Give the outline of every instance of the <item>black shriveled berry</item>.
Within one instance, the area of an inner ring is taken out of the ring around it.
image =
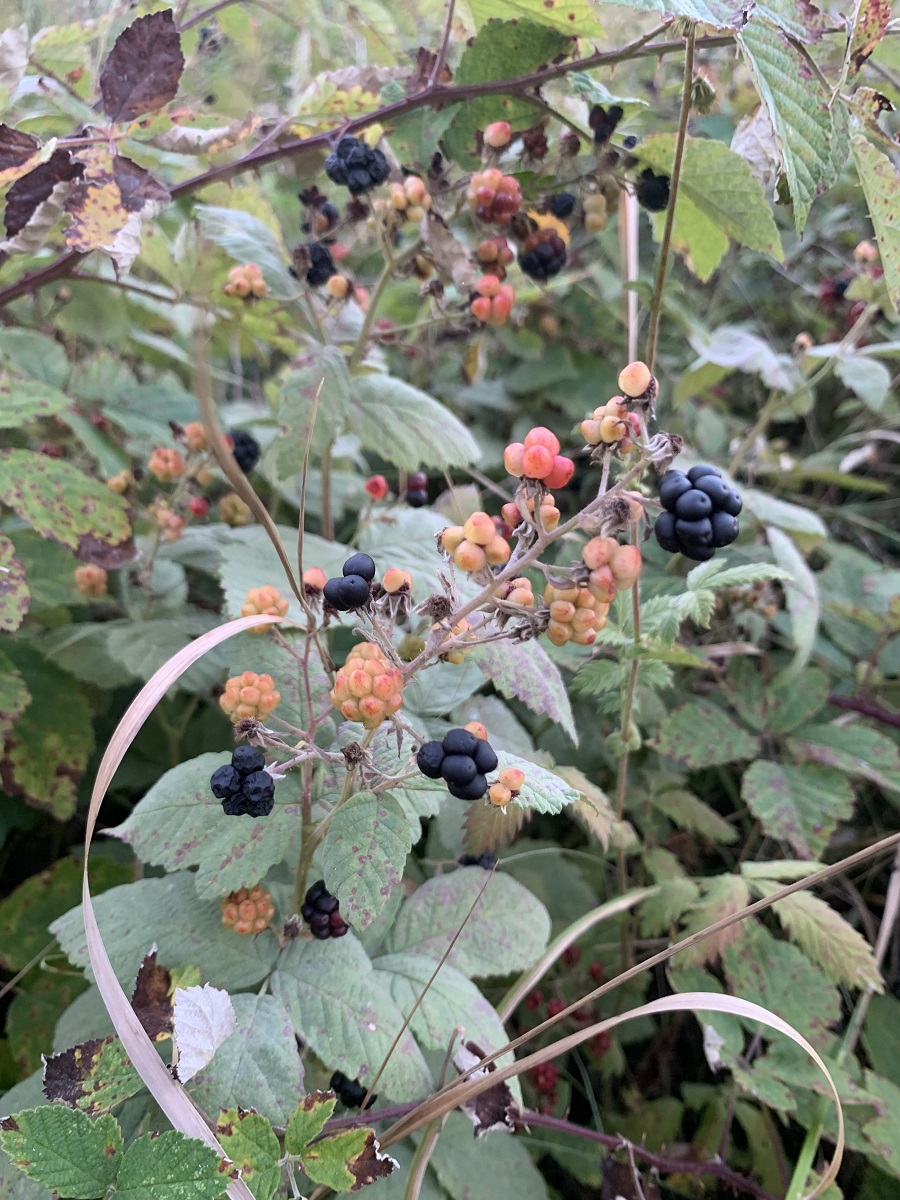
[[[487,870],[491,870],[497,862],[497,856],[490,851],[484,851],[481,855],[464,854],[457,859],[457,864],[461,867],[474,866]]]
[[[384,182],[388,177],[390,169],[382,150],[372,147],[350,135],[345,135],[340,141],[335,151],[326,158],[325,167],[326,174],[336,184],[346,186],[353,196],[359,195]]]
[[[374,561],[367,553],[355,553],[343,563],[342,573],[345,578],[352,575],[360,576],[369,583],[374,578],[376,571],[376,565]]]
[[[340,611],[344,610],[341,598],[341,586],[343,582],[343,577],[335,577],[328,580],[324,586],[323,591],[323,595],[326,602],[332,607]]]
[[[344,1105],[351,1108],[359,1108],[365,1099],[367,1089],[357,1080],[351,1080],[343,1072],[337,1071],[332,1075],[329,1085]],[[371,1107],[377,1098],[374,1094],[369,1100],[366,1108]]]
[[[445,756],[442,744],[438,741],[428,741],[420,748],[416,756],[417,767],[427,778],[437,779],[441,777],[441,764]]]
[[[469,757],[473,757],[480,741],[471,731],[461,728],[457,728],[449,731],[442,740],[442,747],[445,754],[452,755],[465,755]]]
[[[210,785],[213,795],[220,800],[233,796],[241,790],[241,776],[233,765],[226,765],[217,769],[210,778]]]
[[[261,771],[265,765],[265,757],[259,748],[248,745],[240,745],[233,750],[232,757],[232,766],[242,775],[247,775],[253,772]]]
[[[242,791],[246,801],[246,813],[252,817],[268,816],[274,807],[275,780],[266,771],[260,770],[251,773],[243,779]]]
[[[548,201],[548,209],[551,214],[558,219],[563,220],[570,216],[574,210],[576,205],[576,198],[572,193],[566,192],[561,192],[552,195]]]
[[[406,502],[412,507],[416,508],[426,506],[428,502],[428,492],[424,489],[409,489],[406,494]]]
[[[486,777],[479,773],[467,784],[462,786],[448,783],[448,791],[455,797],[462,800],[470,801],[479,799],[485,795],[488,787]]]
[[[496,754],[487,741],[483,739],[478,739],[478,744],[472,757],[475,763],[478,772],[485,775],[496,769],[498,765],[498,759]]]
[[[591,108],[588,119],[590,127],[594,134],[595,143],[602,145],[609,141],[624,115],[622,107],[618,105],[612,105],[606,110],[602,105],[596,104]]]
[[[670,194],[670,178],[665,175],[657,175],[649,168],[644,168],[635,186],[635,192],[639,204],[650,212],[664,211],[668,206]]]
[[[566,261],[566,245],[562,238],[553,229],[540,229],[526,238],[518,259],[519,265],[524,273],[539,282],[543,282],[559,273]]]
[[[681,494],[675,504],[675,516],[682,520],[695,521],[711,515],[713,510],[713,505],[711,499],[705,492],[695,488]]]
[[[347,611],[360,608],[368,602],[371,596],[370,582],[361,575],[351,574],[343,577],[341,581],[339,590],[340,602],[340,608]]]
[[[233,443],[232,452],[237,464],[245,474],[250,472],[259,460],[261,451],[258,442],[249,432],[242,430],[231,430],[230,435]]]
[[[309,255],[310,265],[305,277],[307,284],[311,287],[321,286],[337,273],[330,251],[327,246],[321,243],[311,243],[306,248]]]
[[[458,786],[464,786],[470,783],[478,772],[474,759],[468,756],[460,754],[451,754],[444,757],[441,764],[441,775],[445,782]]]

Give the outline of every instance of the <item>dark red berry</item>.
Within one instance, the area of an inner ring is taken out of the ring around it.
[[[567,1006],[564,1000],[554,997],[549,1002],[547,1007],[548,1017],[552,1018],[557,1016],[565,1010]]]

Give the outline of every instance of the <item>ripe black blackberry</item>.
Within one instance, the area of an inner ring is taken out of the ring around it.
[[[345,936],[349,930],[340,913],[338,899],[327,891],[323,880],[318,880],[307,890],[301,910],[301,915],[308,925],[314,937],[319,940],[326,940],[330,938],[339,938]]]
[[[575,209],[576,203],[576,196],[569,192],[558,192],[549,197],[547,204],[549,213],[558,219],[563,220],[569,217]]]
[[[566,261],[566,243],[553,229],[539,229],[526,238],[518,258],[519,266],[524,273],[539,282],[544,282],[559,273]]]
[[[230,431],[230,436],[232,440],[232,452],[237,464],[245,474],[249,473],[256,465],[260,457],[261,452],[259,444],[253,436],[247,431],[238,429]]]
[[[218,768],[210,777],[210,786],[214,796],[221,801],[224,813],[231,816],[249,815],[253,818],[270,815],[274,805],[275,780],[265,770],[265,757],[258,748],[240,744],[233,752],[231,764]]]
[[[645,168],[641,173],[635,185],[635,193],[639,204],[648,211],[655,212],[666,210],[670,196],[670,177],[662,174],[658,175],[649,168]]]
[[[467,729],[458,728],[449,731],[441,742],[433,741],[423,744],[417,754],[417,766],[422,773],[432,779],[443,778],[451,795],[464,800],[475,800],[484,796],[488,788],[486,775],[497,768],[498,762],[497,756],[486,740],[478,738]]]
[[[407,490],[405,496],[406,502],[412,507],[422,507],[428,504],[428,494],[427,490],[428,480],[427,475],[423,472],[414,472],[409,475],[407,482]]]
[[[358,1081],[347,1077],[342,1071],[335,1071],[330,1080],[329,1085],[344,1105],[350,1108],[358,1108],[362,1105],[368,1089]],[[372,1095],[365,1107],[370,1109],[377,1099],[377,1095]]]
[[[381,150],[372,147],[350,135],[345,135],[340,141],[335,151],[326,158],[325,167],[326,175],[336,184],[347,187],[352,196],[357,196],[386,181],[390,171],[386,158]]]
[[[605,145],[611,138],[624,114],[622,107],[618,105],[611,105],[608,110],[598,104],[592,107],[589,114],[589,124],[594,134],[594,142],[599,145]]]
[[[457,860],[457,864],[462,867],[473,866],[477,866],[489,871],[494,867],[498,860],[496,855],[490,851],[484,851],[480,855],[466,854],[461,855]]]
[[[654,531],[659,545],[670,553],[680,552],[693,561],[709,561],[717,550],[733,542],[739,534],[738,516],[743,508],[740,496],[724,482],[718,469],[708,464],[699,464],[685,473],[671,469],[663,475],[659,487],[659,498],[664,510],[656,520]]]
[[[329,248],[322,243],[311,243],[306,247],[309,257],[310,265],[305,277],[307,284],[311,287],[321,286],[337,273]]]
[[[343,563],[342,576],[329,579],[326,583],[323,592],[325,600],[338,611],[349,611],[357,609],[365,605],[371,597],[371,584],[376,572],[376,566],[372,557],[364,553],[356,553]]]

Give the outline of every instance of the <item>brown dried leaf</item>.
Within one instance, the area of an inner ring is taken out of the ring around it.
[[[41,147],[41,141],[29,134],[0,123],[0,187],[5,187],[29,171],[39,158]]]
[[[174,1025],[174,989],[171,975],[168,969],[158,964],[156,960],[157,952],[154,947],[145,957],[138,972],[134,990],[131,999],[131,1006],[148,1036],[155,1041],[161,1041],[171,1036]]]
[[[13,237],[25,229],[42,203],[48,200],[58,184],[67,183],[82,176],[85,165],[73,159],[68,150],[57,149],[47,161],[15,181],[8,193],[4,220],[7,236]]]
[[[849,55],[852,75],[859,71],[881,41],[891,17],[891,0],[865,0],[858,8],[850,46]]]
[[[138,19],[120,35],[107,59],[100,76],[99,84],[105,116],[116,122],[129,121],[143,114],[156,112],[170,102],[176,95],[184,64],[180,37],[171,10],[163,10]]]
[[[446,221],[432,210],[428,212],[423,223],[425,240],[431,251],[437,268],[440,273],[451,278],[458,291],[464,295],[473,288],[477,272],[469,254],[469,250],[455,237]]]
[[[73,219],[67,233],[67,243],[74,249],[85,252],[95,249],[105,250],[114,260],[119,271],[127,271],[140,249],[140,233],[143,219],[155,217],[169,200],[169,191],[147,171],[126,157],[111,154],[108,145],[95,145],[78,152],[86,170],[82,180],[71,189],[65,207]]]
[[[192,154],[202,153],[214,154],[231,147],[244,140],[257,130],[262,118],[250,112],[245,118],[232,121],[229,125],[205,129],[176,125],[150,139],[149,144],[171,153]]]
[[[43,1090],[50,1102],[60,1101],[70,1107],[95,1115],[107,1112],[118,1104],[142,1090],[143,1082],[128,1056],[120,1039],[113,1035],[102,1038],[95,1038],[46,1058],[44,1065]]]
[[[120,192],[122,204],[126,211],[130,213],[144,212],[148,205],[163,205],[169,202],[170,196],[168,189],[158,181],[145,169],[126,157],[118,155],[113,158],[113,175]]]
[[[356,1192],[364,1186],[388,1177],[398,1165],[395,1160],[386,1155],[379,1153],[379,1142],[373,1130],[367,1130],[366,1142],[359,1154],[346,1162],[346,1167],[356,1180],[350,1192]]]
[[[498,1130],[514,1131],[519,1123],[520,1111],[508,1085],[502,1081],[487,1088],[460,1105],[461,1109],[472,1122],[476,1138]],[[470,1071],[487,1053],[474,1042],[470,1041],[460,1045],[454,1055],[454,1064],[461,1073]],[[486,1067],[471,1072],[469,1079],[474,1080],[497,1072],[496,1062],[489,1062]]]

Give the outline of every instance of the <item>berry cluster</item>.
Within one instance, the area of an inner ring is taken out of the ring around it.
[[[729,545],[738,537],[739,529],[738,516],[743,508],[740,496],[724,482],[718,469],[710,465],[697,465],[685,473],[675,470],[666,471],[660,482],[659,497],[664,510],[655,522],[655,533],[659,546],[671,553],[679,552],[693,561],[709,561],[717,549]]]
[[[343,666],[336,673],[334,685],[329,695],[332,705],[348,720],[361,722],[366,729],[375,729],[390,715],[401,709],[403,680],[400,670],[391,664],[380,647],[373,643],[365,642],[353,648]]]
[[[499,772],[497,782],[491,784],[488,790],[488,797],[492,805],[499,807],[504,807],[517,797],[525,781],[524,772],[517,768],[505,768]]]
[[[553,494],[545,491],[540,497],[538,513],[541,526],[546,532],[551,532],[557,528],[561,516],[560,511],[556,506]],[[514,529],[523,520],[516,502],[507,502],[501,508],[501,515],[507,526]],[[535,508],[535,497],[526,497],[525,502],[525,508],[530,514],[534,514]]]
[[[335,151],[327,156],[325,163],[325,171],[329,179],[337,185],[346,186],[353,197],[362,194],[383,183],[390,173],[390,168],[383,152],[350,135],[346,135],[340,139]]]
[[[275,688],[272,676],[266,673],[260,674],[247,670],[240,675],[228,679],[223,693],[219,699],[220,706],[230,718],[233,724],[245,719],[264,720],[280,702],[281,694]]]
[[[472,514],[462,526],[450,526],[441,532],[441,543],[445,551],[452,556],[455,563],[463,572],[472,573],[481,570],[487,565],[504,565],[509,559],[511,551],[508,542],[498,533],[493,519],[485,512],[479,511]]]
[[[510,314],[515,297],[514,288],[508,284],[502,284],[497,275],[486,274],[475,283],[475,292],[470,307],[474,316],[488,325],[497,326],[505,324]]]
[[[463,727],[449,730],[442,741],[431,741],[424,744],[417,753],[416,760],[419,770],[429,778],[444,780],[451,795],[459,799],[471,801],[479,799],[489,790],[485,775],[496,768],[499,760],[488,742]]]
[[[490,851],[485,851],[478,855],[465,853],[457,859],[457,864],[462,867],[476,866],[486,870],[491,870],[496,864],[498,860],[496,855]]]
[[[540,1096],[539,1111],[549,1113],[555,1109],[558,1100],[557,1089],[559,1074],[557,1066],[552,1062],[545,1062],[529,1070],[529,1077]]]
[[[253,436],[246,430],[230,430],[230,437],[232,445],[232,453],[241,471],[247,474],[254,468],[259,460],[261,452],[259,444]]]
[[[588,588],[599,602],[606,604],[611,603],[617,591],[627,590],[633,587],[642,570],[642,557],[639,548],[634,545],[623,545],[610,537],[593,537],[582,549],[582,560],[589,570]]]
[[[602,192],[588,194],[583,200],[584,220],[584,227],[587,232],[594,233],[600,232],[605,229],[608,223],[608,205],[606,197]]]
[[[247,815],[254,818],[270,815],[274,805],[275,781],[265,769],[265,759],[260,749],[247,745],[240,745],[233,750],[231,764],[218,768],[210,777],[210,786],[214,796],[221,801],[224,813],[230,816]]]
[[[634,439],[640,436],[640,422],[637,414],[628,410],[628,402],[624,397],[615,396],[605,404],[594,409],[590,416],[581,422],[580,430],[588,446],[604,445],[608,446],[617,445],[620,453],[629,453],[634,447],[635,443]]]
[[[253,520],[253,514],[248,504],[235,492],[229,492],[218,500],[217,508],[220,519],[231,527],[241,527],[251,524]]]
[[[95,598],[107,596],[108,574],[104,568],[94,565],[85,565],[75,568],[74,577],[76,588],[82,595]]]
[[[500,585],[495,595],[496,599],[529,608],[534,606],[534,595],[531,581],[525,576],[507,581]]]
[[[187,423],[182,429],[181,437],[186,447],[191,451],[197,453],[205,451],[208,447],[208,440],[206,428],[199,420]]]
[[[552,228],[543,228],[530,233],[525,239],[518,260],[522,272],[539,282],[545,282],[560,272],[565,265],[567,251],[566,242],[559,232]]]
[[[404,219],[418,223],[422,220],[425,214],[432,207],[432,198],[421,178],[413,175],[408,177],[401,183],[393,183],[390,188],[390,204],[392,209]]]
[[[177,449],[160,447],[154,450],[149,459],[147,467],[150,474],[161,483],[172,482],[181,477],[185,470],[186,464],[182,454]]]
[[[330,1080],[329,1087],[347,1108],[361,1108],[368,1089],[358,1081],[350,1079],[341,1071],[335,1071]],[[370,1108],[378,1098],[374,1094],[369,1100],[366,1107]]]
[[[273,585],[265,585],[258,588],[253,588],[248,592],[241,609],[241,616],[262,615],[269,615],[284,617],[288,610],[288,602]],[[270,627],[266,624],[250,628],[249,632],[255,634],[266,634]]]
[[[407,489],[405,497],[407,504],[414,508],[423,507],[428,504],[428,495],[427,491],[428,481],[427,475],[423,472],[414,472],[409,475],[407,482]]]
[[[266,928],[275,914],[275,909],[270,892],[258,885],[249,889],[243,888],[231,893],[220,902],[222,911],[222,924],[240,935],[258,934]]]
[[[574,461],[560,454],[560,441],[547,427],[533,427],[521,443],[511,443],[504,449],[504,466],[510,474],[518,478],[527,478],[540,481],[548,488],[564,487],[572,477],[574,470]]]
[[[491,268],[491,273],[501,281],[506,277],[506,267],[514,261],[515,255],[506,238],[501,235],[497,235],[481,242],[476,249],[475,256],[478,262]]]
[[[301,915],[307,923],[314,938],[318,940],[327,940],[331,938],[340,938],[348,934],[349,928],[340,913],[338,899],[327,891],[324,880],[320,879],[307,890],[301,910]]]
[[[560,646],[571,640],[578,645],[592,645],[596,638],[596,633],[604,628],[610,603],[599,599],[587,585],[556,586],[548,583],[544,589],[543,598],[549,609],[550,618],[546,634],[553,645]]]
[[[490,168],[482,172],[474,173],[470,179],[467,195],[467,202],[475,212],[476,217],[482,221],[499,225],[508,224],[511,219],[520,209],[522,199],[519,181],[511,176],[507,176],[495,168]]]
[[[164,502],[159,502],[149,506],[149,512],[160,527],[162,539],[167,542],[175,542],[180,539],[186,520],[184,516],[175,512]]]
[[[228,296],[246,299],[261,298],[267,294],[267,286],[260,269],[255,263],[249,262],[245,264],[233,267],[228,273],[227,280],[223,288],[224,293]]]
[[[376,572],[375,562],[368,554],[356,553],[344,562],[341,576],[328,579],[323,588],[324,598],[331,607],[340,612],[356,610],[367,604],[371,597],[371,584]]]

